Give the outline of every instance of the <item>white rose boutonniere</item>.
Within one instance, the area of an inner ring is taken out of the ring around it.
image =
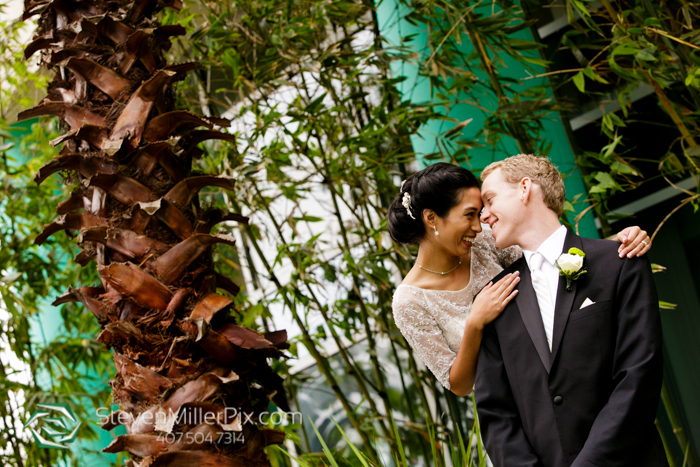
[[[572,289],[572,282],[587,272],[583,266],[583,262],[585,255],[585,253],[579,249],[575,248],[571,248],[568,252],[560,255],[556,262],[560,275],[566,277],[566,289],[570,292]]]

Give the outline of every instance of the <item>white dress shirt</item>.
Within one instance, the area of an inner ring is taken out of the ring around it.
[[[562,253],[567,231],[566,227],[561,226],[541,244],[535,252],[526,250],[523,250],[523,254],[530,269],[532,270],[531,261],[532,256],[536,253],[540,253],[544,259],[540,267],[540,271],[545,275],[552,304],[556,304],[558,284],[559,284],[559,270],[556,265],[556,261]],[[552,312],[551,317],[545,318],[543,313],[543,322],[547,336],[550,346],[552,337],[551,333],[554,317]],[[546,320],[551,320],[551,322],[544,322]]]

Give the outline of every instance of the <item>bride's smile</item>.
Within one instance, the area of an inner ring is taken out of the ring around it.
[[[473,236],[466,236],[462,237],[462,241],[466,244],[467,247],[471,248],[472,245],[476,237],[475,235]]]

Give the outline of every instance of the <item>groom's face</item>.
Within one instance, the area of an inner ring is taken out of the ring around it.
[[[517,185],[511,184],[504,179],[501,169],[497,169],[486,177],[483,182],[481,194],[483,203],[483,208],[480,220],[484,223],[488,223],[491,228],[498,247],[503,248],[518,244],[518,227],[521,223],[521,219],[525,214],[524,205],[522,201],[522,195]]]

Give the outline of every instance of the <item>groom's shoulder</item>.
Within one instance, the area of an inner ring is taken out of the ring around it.
[[[640,257],[633,256],[632,258],[620,258],[619,253],[619,248],[621,244],[617,241],[614,241],[602,239],[591,239],[581,238],[584,251],[588,255],[589,250],[592,254],[604,255],[610,262],[617,261],[619,264],[630,263],[630,262],[635,264],[640,263],[640,267],[647,267],[650,262],[648,256],[644,255]]]
[[[621,267],[623,259],[619,257],[618,249],[620,245],[619,242],[601,239],[593,239],[580,237],[582,249],[586,256],[586,261],[589,265],[594,264],[601,266],[605,265],[605,269]]]
[[[526,257],[522,256],[500,272],[500,273],[491,280],[495,283],[496,282],[506,275],[522,269]]]
[[[589,253],[598,255],[611,256],[619,259],[618,249],[620,245],[620,242],[602,239],[594,239],[579,237],[584,251],[588,255]]]
[[[582,249],[586,256],[586,262],[590,265],[596,264],[604,269],[610,270],[611,268],[619,272],[626,270],[631,272],[639,270],[650,269],[648,258],[645,255],[641,257],[624,258],[620,258],[619,253],[620,242],[602,239],[592,239],[580,237],[581,241]],[[627,267],[623,268],[626,263]]]

